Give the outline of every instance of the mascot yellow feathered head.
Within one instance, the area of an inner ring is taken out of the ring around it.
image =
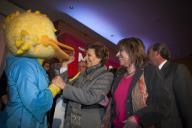
[[[53,24],[49,18],[45,15],[37,11],[36,12],[26,11],[26,12],[19,13],[21,12],[16,12],[6,17],[3,24],[3,28],[6,42],[8,47],[12,54],[20,56],[20,55],[24,56],[40,58],[50,58],[55,57],[63,61],[65,60],[68,61],[73,58],[74,50],[72,47],[65,45],[57,41],[55,33],[56,30]]]

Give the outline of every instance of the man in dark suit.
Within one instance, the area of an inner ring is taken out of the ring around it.
[[[164,128],[172,128],[170,127],[177,128],[192,128],[192,77],[189,71],[184,64],[177,64],[170,61],[170,53],[169,49],[166,44],[156,43],[149,48],[148,52],[148,56],[150,60],[153,64],[159,68],[166,81],[166,85],[165,85],[169,92],[171,101],[170,102],[170,110],[166,117],[165,118],[161,123],[161,127]]]

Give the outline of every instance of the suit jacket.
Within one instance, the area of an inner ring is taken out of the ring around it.
[[[169,116],[162,121],[162,128],[168,128],[172,127],[177,128],[192,128],[192,77],[189,71],[186,67],[185,65],[181,64],[172,63],[169,61],[167,61],[163,66],[161,70],[161,74],[162,73],[164,77],[166,82],[165,86],[169,92],[171,100],[169,104]]]
[[[130,86],[126,102],[126,110],[127,118],[128,118],[133,115],[138,115],[140,118],[140,124],[144,127],[151,127],[149,126],[158,124],[158,127],[162,118],[167,115],[168,106],[169,100],[168,93],[164,87],[163,88],[164,81],[158,69],[151,65],[149,65],[147,64],[144,68],[144,69],[142,72],[142,69],[137,69],[133,79]],[[144,78],[146,85],[148,96],[146,102],[147,106],[144,107],[135,112],[133,110],[132,96],[132,92],[138,81],[142,73],[143,72],[144,72]],[[126,70],[122,70],[120,69],[116,74],[113,83],[112,87],[113,85],[112,93],[114,93],[116,89]],[[114,100],[112,103],[113,112],[114,112],[115,106]],[[116,116],[114,114],[114,113],[112,113],[112,117]]]

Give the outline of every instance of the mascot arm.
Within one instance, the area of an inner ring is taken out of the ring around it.
[[[51,92],[54,98],[60,91],[60,88],[53,84],[51,84],[50,86],[49,84],[49,89]]]

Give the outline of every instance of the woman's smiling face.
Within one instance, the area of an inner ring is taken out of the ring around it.
[[[95,51],[95,50],[90,48],[90,50],[89,48],[86,52],[86,54],[85,58],[87,63],[87,67],[91,67],[96,65],[99,64],[100,64],[101,60],[101,59],[96,56]]]
[[[129,66],[131,63],[130,57],[128,53],[123,49],[120,49],[116,55],[119,59],[120,65],[125,67],[129,67]]]

